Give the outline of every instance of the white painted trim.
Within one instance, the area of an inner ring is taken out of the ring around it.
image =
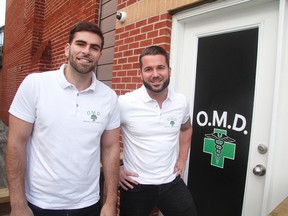
[[[287,21],[288,15],[287,8],[288,10],[287,0],[280,0],[279,3],[278,31],[276,60],[275,75],[274,93],[273,100],[272,117],[270,139],[270,144],[276,143],[277,134],[277,130],[278,120],[281,114],[278,112],[279,108],[279,101],[280,89],[281,85],[280,84],[281,78],[283,73],[285,73],[284,66],[284,56],[285,48],[284,43],[285,27],[288,23]],[[269,156],[267,166],[267,175],[264,188],[263,205],[262,210],[262,214],[260,214],[264,216],[270,213],[270,212],[276,205],[283,200],[278,200],[278,202],[273,204],[272,196],[271,196],[273,188],[272,186],[273,184],[273,166],[277,157],[276,152],[277,149],[275,148],[269,148]]]
[[[189,10],[180,14],[175,14],[177,15],[173,16],[173,20],[177,20],[177,22],[184,20],[191,17],[196,16],[214,11],[225,8],[237,5],[251,1],[252,0],[231,0],[229,1],[221,0],[219,1],[214,2],[207,4],[205,4],[197,8],[193,9],[193,11]],[[264,1],[266,0],[261,0]]]

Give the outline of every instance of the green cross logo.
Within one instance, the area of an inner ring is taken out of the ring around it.
[[[227,158],[233,160],[234,160],[235,156],[235,153],[236,145],[231,142],[235,142],[235,140],[227,136],[227,131],[225,130],[218,129],[214,128],[214,132],[211,134],[205,134],[206,138],[204,138],[204,141],[203,152],[211,154],[211,165],[214,166],[221,168],[224,168],[224,159]]]

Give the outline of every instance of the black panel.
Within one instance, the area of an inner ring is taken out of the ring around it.
[[[258,28],[204,37],[199,39],[196,75],[195,96],[193,118],[193,131],[190,158],[188,185],[193,195],[200,216],[240,216],[242,211],[242,206],[245,186],[247,165],[249,150],[253,108],[257,56]]]

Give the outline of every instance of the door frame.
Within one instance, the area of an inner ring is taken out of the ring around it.
[[[228,1],[218,1],[179,13],[173,16],[172,23],[171,52],[171,66],[172,70],[171,83],[171,87],[177,89],[178,86],[182,86],[180,91],[186,92],[185,96],[187,97],[190,102],[194,101],[194,95],[185,88],[190,88],[182,85],[177,77],[184,76],[183,61],[180,62],[178,56],[182,56],[183,52],[182,48],[184,44],[183,36],[185,31],[185,23],[190,19],[203,14],[216,13],[218,10],[236,6],[240,8],[245,5],[249,4],[250,5],[263,4],[274,0],[232,0]],[[285,18],[287,18],[287,0],[276,0],[279,4],[278,26],[276,50],[276,57],[275,76],[273,100],[272,111],[272,117],[270,135],[270,143],[276,143],[278,134],[277,127],[279,120],[279,105],[281,99],[278,95],[281,90],[281,80],[283,77],[283,73],[287,67],[287,63],[284,62],[285,54],[287,51],[287,46],[285,46],[285,33],[287,36],[287,30]],[[262,204],[262,215],[266,215],[283,200],[283,194],[270,198],[273,193],[273,186],[278,183],[272,178],[274,165],[275,161],[277,161],[277,154],[280,152],[275,152],[274,148],[270,148],[268,157],[266,178],[264,186],[264,190]],[[189,75],[185,74],[186,79],[190,79],[194,87],[195,85],[195,74]],[[184,180],[187,184],[188,173],[188,169],[185,170]],[[243,213],[244,214],[246,206],[244,196]],[[288,180],[288,174],[283,177]],[[175,77],[173,71],[177,71]],[[189,157],[187,163],[187,168],[189,164]],[[190,113],[194,113],[192,109]],[[284,50],[283,47],[286,47]]]

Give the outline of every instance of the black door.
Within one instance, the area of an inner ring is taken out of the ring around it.
[[[197,67],[196,71],[195,96],[193,115],[193,133],[191,147],[188,181],[188,186],[192,193],[200,216],[241,216],[245,186],[247,165],[249,150],[253,108],[256,69],[258,37],[258,28],[254,28],[199,38],[198,44]]]

